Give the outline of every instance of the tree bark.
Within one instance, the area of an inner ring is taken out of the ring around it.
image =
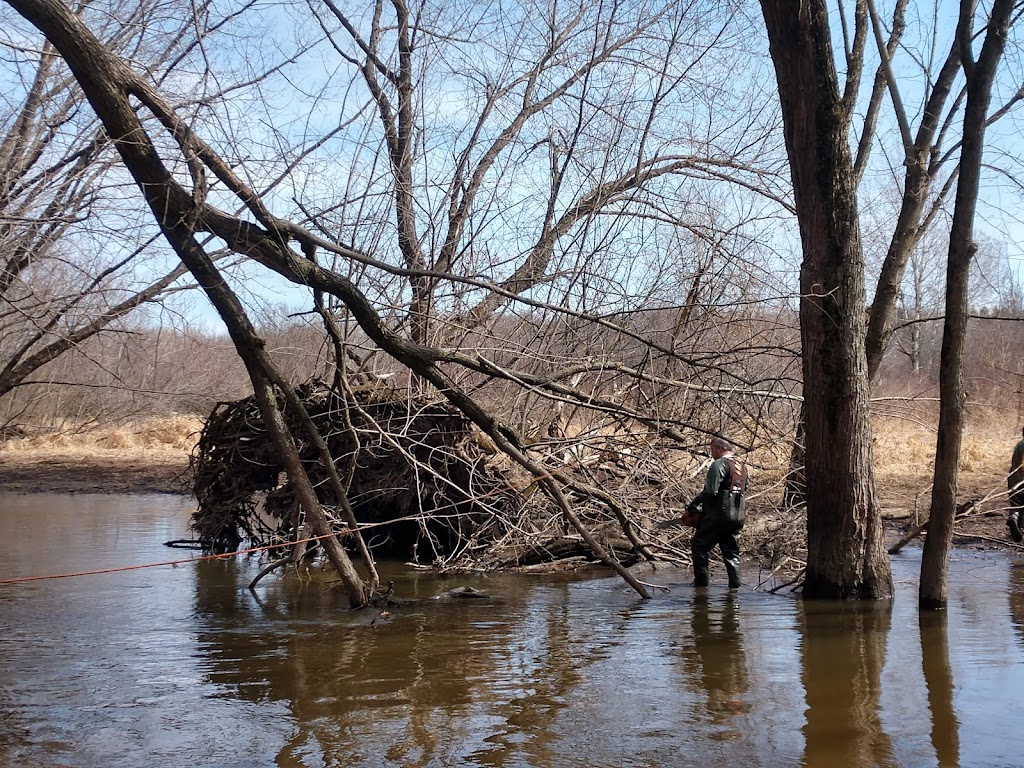
[[[962,46],[960,53],[967,79],[967,101],[965,110],[959,177],[948,251],[945,313],[940,368],[940,410],[928,535],[924,545],[919,592],[919,604],[922,609],[941,609],[946,607],[948,596],[948,568],[956,506],[958,467],[964,418],[965,395],[962,375],[968,316],[968,280],[971,260],[976,249],[973,239],[973,226],[979,188],[986,122],[992,86],[1008,33],[1013,0],[995,0],[981,53],[976,64],[969,49],[974,3],[962,2],[957,34]]]
[[[762,0],[761,4],[776,72],[803,253],[800,277],[800,317],[804,381],[808,558],[803,594],[808,598],[889,598],[892,593],[891,571],[883,544],[880,512],[875,496],[869,415],[867,363],[864,346],[864,274],[853,166],[847,144],[844,114],[832,54],[827,6],[823,0],[812,0],[796,5],[785,0]]]

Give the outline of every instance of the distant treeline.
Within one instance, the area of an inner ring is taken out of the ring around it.
[[[30,381],[0,398],[0,423],[6,431],[78,428],[178,413],[205,417],[217,402],[240,399],[252,393],[248,377],[227,336],[172,328],[123,327],[92,338],[43,367]],[[796,317],[787,313],[753,316],[737,312],[728,317],[710,312],[685,341],[687,355],[706,356],[706,375],[700,380],[705,405],[716,398],[714,368],[725,368],[759,390],[786,394],[787,414],[800,390]],[[964,376],[971,403],[1010,412],[1017,421],[1024,418],[1024,315],[979,310],[972,316]],[[873,395],[880,411],[891,413],[909,401],[923,405],[936,396],[942,327],[941,317],[924,317],[897,329]],[[534,370],[554,372],[569,358],[582,359],[614,337],[591,325],[584,330],[536,326],[520,318],[481,336],[468,334],[453,341],[464,351],[483,351],[499,364],[504,359],[522,364],[525,351],[535,350]],[[332,369],[331,348],[322,329],[308,322],[292,320],[260,331],[272,355],[295,385],[315,377],[328,378]],[[480,381],[486,399],[525,434],[548,428],[557,406],[526,397],[506,401],[502,381]],[[631,314],[632,328],[647,338],[669,340],[678,308]],[[355,331],[349,340],[377,375],[400,387],[408,375],[387,357],[373,355],[364,338]],[[669,380],[678,372],[692,382],[693,369],[673,372],[673,360],[643,361],[646,351],[638,343],[636,361],[625,350],[616,350],[617,360],[638,365],[651,364],[656,373]],[[574,385],[615,392],[618,376],[611,370],[588,373],[586,382],[578,375]],[[670,397],[670,384],[646,396]],[[615,343],[622,347],[622,337],[614,334]]]

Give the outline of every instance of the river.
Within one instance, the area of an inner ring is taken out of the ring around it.
[[[462,584],[485,590],[493,599],[425,602],[389,611],[347,612],[345,594],[311,574],[309,581],[268,576],[252,595],[246,586],[261,565],[255,557],[0,585],[0,767],[59,768],[409,766],[1021,766],[1024,760],[1024,563],[1000,554],[954,553],[949,612],[919,615],[915,603],[919,550],[893,559],[898,595],[886,606],[804,602],[751,589],[694,591],[683,571],[663,570],[644,579],[667,588],[645,602],[616,577],[493,575],[443,580],[396,565],[382,566],[402,597],[427,597]],[[161,543],[187,535],[190,500],[172,496],[0,495],[0,579],[100,569],[190,557]]]

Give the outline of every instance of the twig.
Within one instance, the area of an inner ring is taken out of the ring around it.
[[[1003,539],[980,534],[960,533],[955,533],[956,537],[978,539],[992,542],[1018,550],[1024,551],[1024,545],[1008,541]]]
[[[782,589],[798,582],[802,579],[806,571],[806,566],[804,566],[793,579],[768,590],[768,592],[773,594]]]
[[[260,571],[250,583],[248,589],[252,591],[261,579],[276,569],[287,563],[291,558],[290,554],[272,562]]]

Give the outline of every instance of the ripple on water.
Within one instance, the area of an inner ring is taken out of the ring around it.
[[[951,602],[941,625],[919,622],[916,605],[917,552],[894,560],[898,594],[887,612],[843,604],[806,608],[795,598],[715,586],[700,596],[682,572],[659,572],[669,591],[642,602],[618,578],[498,576],[465,582],[488,592],[496,599],[417,604],[380,614],[347,612],[343,596],[318,585],[265,580],[256,599],[245,587],[260,563],[243,559],[38,584],[0,592],[0,764],[129,767],[436,765],[530,766],[821,765],[1016,765],[1024,748],[1012,717],[1024,686],[1024,568],[1008,568],[1006,559],[957,555],[951,566]],[[41,573],[166,558],[167,529],[185,531],[188,509],[154,499],[110,497],[83,516],[76,497],[48,499],[45,511],[22,496],[13,505],[0,497],[0,561],[14,573]],[[456,585],[387,566],[400,594],[428,596]]]

